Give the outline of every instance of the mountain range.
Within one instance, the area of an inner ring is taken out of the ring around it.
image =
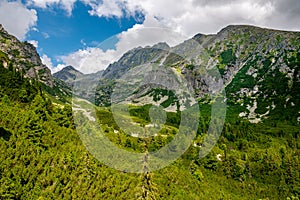
[[[26,42],[22,42],[0,27],[0,199],[258,199],[300,199],[300,193],[300,47],[300,32],[291,32],[267,29],[245,25],[230,25],[212,35],[199,34],[173,47],[164,42],[151,46],[134,48],[125,53],[119,60],[111,64],[103,71],[91,74],[85,74],[69,66],[54,74],[42,63],[34,46]],[[184,153],[175,161],[156,171],[148,171],[153,155],[166,147],[170,154],[182,149],[181,145],[173,145],[181,130],[187,131],[178,140],[185,146],[185,135],[195,135]],[[125,163],[131,165],[130,161],[110,150],[106,144],[112,144],[116,148],[143,155],[135,167],[142,170],[140,174],[130,173]],[[117,159],[117,164],[127,170],[110,169],[99,157],[108,155],[108,164]],[[217,114],[226,110],[226,116],[222,128],[215,127],[220,118],[213,119],[213,113]],[[196,129],[191,131],[190,126],[181,126],[181,120],[194,123]],[[199,108],[199,115],[185,115],[191,108]],[[214,145],[204,158],[200,153],[214,142]],[[220,101],[227,109],[220,109],[213,106]],[[104,138],[108,139],[105,145],[93,146]],[[141,138],[136,130],[141,130],[145,134]],[[120,108],[119,113],[114,112],[116,108]],[[100,129],[91,125],[101,125]],[[215,138],[218,131],[222,134]]]
[[[197,34],[192,38],[174,47],[170,47],[165,43],[160,43],[151,47],[139,47],[131,50],[126,53],[116,62],[109,65],[107,69],[98,73],[90,75],[84,75],[73,68],[67,67],[53,76],[70,84],[77,81],[82,83],[86,81],[89,87],[83,87],[83,91],[89,91],[89,95],[85,93],[84,98],[94,102],[98,105],[109,105],[112,92],[114,87],[122,76],[136,67],[149,63],[160,63],[164,66],[168,67],[187,80],[194,89],[196,98],[202,99],[209,90],[209,80],[214,80],[214,75],[209,75],[209,69],[214,68],[218,69],[221,79],[219,83],[214,82],[214,84],[222,84],[226,92],[227,104],[238,104],[240,107],[240,117],[246,118],[252,122],[257,123],[275,113],[289,113],[288,119],[294,121],[300,121],[299,99],[300,89],[299,59],[300,53],[299,49],[300,33],[265,29],[246,25],[232,25],[223,29],[215,35],[209,35]],[[151,86],[141,94],[134,95],[140,99],[145,93],[149,93],[153,89]],[[155,80],[161,83],[162,80]],[[174,88],[175,91],[180,88]]]

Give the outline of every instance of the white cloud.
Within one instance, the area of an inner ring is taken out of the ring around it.
[[[57,72],[61,70],[67,66],[63,64],[58,64],[57,66],[51,69],[52,74]]]
[[[41,56],[41,60],[43,64],[47,66],[48,68],[53,69],[53,66],[51,58],[50,59],[47,55],[43,54],[45,55]]]
[[[89,48],[85,49],[79,50],[66,56],[62,56],[61,59],[64,63],[66,65],[70,65],[77,69],[78,70],[84,73],[91,73],[99,71],[106,68],[111,61],[114,60],[117,54],[117,51],[113,50],[109,50],[105,51],[99,48]]]
[[[142,24],[137,24],[135,25],[131,28],[126,31],[125,31],[118,35],[119,41],[116,45],[117,49],[120,50],[126,50],[131,49],[135,47],[142,46],[153,45],[159,42],[166,42],[171,46],[177,45],[177,44],[182,42],[185,39],[187,39],[187,36],[183,35],[175,30],[168,28],[167,28],[163,25],[156,19],[150,17],[146,17],[144,23]]]
[[[151,45],[164,40],[172,46],[198,33],[215,33],[227,25],[232,24],[249,24],[272,28],[292,30],[299,30],[300,24],[300,5],[299,0],[245,0],[241,1],[237,0],[166,0],[159,1],[147,0],[137,0],[76,0],[84,3],[91,8],[89,12],[91,15],[110,18],[113,17],[119,18],[131,16],[135,17],[137,13],[143,13],[145,19],[142,24],[138,24],[118,35],[119,42],[115,45],[117,49],[105,51],[101,50],[101,45],[97,48],[88,48],[82,49],[68,55],[60,57],[66,65],[71,65],[85,73],[94,72],[106,68],[108,64],[120,58],[123,53],[137,46],[142,46]],[[75,0],[29,0],[30,4],[46,9],[52,6],[58,6],[66,10],[71,15]],[[172,31],[166,29],[150,28],[153,27],[169,27]],[[187,35],[184,37],[179,37],[176,32],[182,35]]]
[[[33,26],[32,31],[39,32],[39,31],[35,26],[34,28]]]
[[[28,40],[30,41],[26,41],[31,44],[36,48],[38,48],[38,41],[34,40]]]
[[[248,1],[238,1],[228,4],[207,5],[203,6],[194,6],[190,5],[185,12],[180,15],[172,20],[171,21],[171,25],[182,31],[182,32],[191,36],[199,32],[204,33],[215,33],[224,27],[230,24],[255,24],[261,26],[265,26],[266,22],[266,18],[272,15],[274,9],[272,4],[268,3],[261,5],[254,2]],[[190,12],[187,11],[190,10]]]
[[[197,33],[215,33],[228,24],[251,24],[265,27],[291,30],[300,29],[300,0],[245,0],[241,1],[237,0],[177,0],[175,3],[174,0],[164,0],[160,1],[146,0],[141,1],[137,0],[105,0],[101,1],[87,0],[80,0],[91,6],[90,14],[102,17],[122,17],[130,15],[135,16],[136,12],[141,12],[147,17],[155,17],[160,19],[160,23],[175,30],[180,31],[184,34],[191,36]]]
[[[87,46],[86,41],[85,43],[84,39],[81,39],[80,42],[83,46]]]
[[[250,24],[281,29],[294,29],[300,26],[300,5],[299,0],[245,0],[241,1],[237,0],[176,0],[178,1],[170,0],[155,1],[151,0],[100,0],[102,1],[95,0],[28,0],[26,4],[31,5],[46,9],[56,5],[67,11],[68,14],[71,15],[76,1],[82,2],[91,8],[89,12],[92,15],[109,18],[112,17],[122,18],[120,17],[136,16],[136,13],[142,13],[149,18],[156,18],[160,19],[160,23],[175,30],[179,31],[190,36],[199,32],[204,33],[215,33],[223,27],[229,24]]]
[[[73,10],[74,4],[77,0],[28,0],[27,3],[27,5],[33,5],[41,8],[46,9],[52,6],[59,6],[65,10],[66,10],[68,15],[71,15]]]
[[[9,33],[14,35],[19,39],[23,40],[25,38],[28,31],[35,26],[38,18],[37,16],[37,12],[33,9],[28,9],[19,1],[14,2],[10,2],[6,0],[0,2],[0,22],[3,26]]]
[[[119,18],[123,16],[122,6],[121,4],[122,2],[117,0],[115,1],[107,0],[103,0],[103,3],[99,4],[91,2],[91,3],[88,4],[92,7],[92,9],[89,13],[92,15],[96,15],[100,17],[119,17]]]
[[[121,33],[116,36],[119,40],[116,44],[110,44],[110,46],[116,46],[116,48],[103,51],[101,44],[95,48],[89,48],[77,51],[66,56],[62,56],[61,59],[66,65],[71,65],[80,71],[84,73],[91,73],[99,71],[107,68],[109,64],[114,62],[118,60],[121,56],[129,50],[140,46],[144,47],[147,46],[151,46],[160,42],[163,41],[167,42],[169,45],[173,46],[183,41],[187,37],[173,31],[174,30],[163,28],[158,28],[159,24],[155,19],[146,19],[144,24],[138,24],[134,26],[130,29]],[[110,38],[106,41],[102,42],[107,45],[110,42],[115,41]]]
[[[44,53],[41,57],[41,59],[42,63],[48,67],[51,71],[52,74],[57,72],[61,70],[65,67],[67,66],[63,64],[58,64],[57,66],[53,66],[53,64],[51,58],[49,57],[45,54]]]

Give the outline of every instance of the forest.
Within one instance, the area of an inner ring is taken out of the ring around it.
[[[199,101],[199,108],[205,114],[200,116],[197,134],[193,145],[176,161],[169,166],[154,172],[137,174],[118,171],[107,166],[96,159],[84,146],[77,133],[73,117],[71,103],[57,101],[44,89],[42,84],[32,79],[24,78],[21,72],[12,65],[5,69],[1,64],[0,72],[0,199],[287,199],[295,200],[300,198],[300,124],[286,120],[279,120],[284,113],[278,113],[272,118],[264,119],[263,123],[253,124],[246,120],[238,117],[240,106],[232,104],[228,106],[226,119],[222,134],[217,144],[205,158],[199,158],[199,149],[207,131],[210,119],[210,105],[204,102]],[[127,135],[121,131],[115,132],[118,127],[114,121],[110,107],[96,107],[97,118],[104,128],[106,136],[116,145],[129,151],[144,152],[144,140]],[[171,141],[178,130],[178,122],[180,118],[180,113],[167,113],[167,122],[157,136],[149,139],[148,151],[155,151]],[[141,124],[149,124],[149,105],[141,107],[130,107],[130,112],[132,119]],[[225,62],[228,55],[223,55]]]

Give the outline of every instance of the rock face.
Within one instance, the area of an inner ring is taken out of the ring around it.
[[[43,64],[37,52],[35,47],[31,44],[27,42],[21,42],[15,37],[11,35],[0,25],[0,49],[1,53],[5,54],[12,63],[16,69],[24,72],[24,76],[29,78],[33,78],[40,81],[48,86],[53,87],[54,85],[54,81],[49,68]]]
[[[69,84],[73,81],[84,76],[84,74],[77,70],[73,67],[72,66],[68,66],[62,69],[62,70],[58,72],[53,74],[54,77],[63,81]]]
[[[156,65],[170,69],[179,77],[186,80],[194,90],[196,99],[202,99],[225,88],[227,104],[236,107],[240,117],[248,120],[253,123],[258,123],[264,119],[276,116],[284,120],[300,121],[300,33],[266,29],[244,25],[234,26],[230,25],[214,35],[197,34],[192,38],[174,47],[170,47],[165,43],[160,43],[151,47],[133,49],[124,54],[120,60],[110,65],[100,76],[76,74],[76,81],[85,86],[81,96],[99,105],[109,105],[111,101],[111,96],[116,85],[120,84],[125,81],[122,77],[129,72],[141,70],[140,66],[149,66]],[[173,92],[167,92],[165,88],[161,87],[157,90],[157,84],[148,84],[137,90],[135,94],[136,99],[134,103],[141,105],[141,101],[146,105],[151,100],[156,103],[162,99],[168,99],[161,105],[174,105],[176,93],[182,90],[174,84]],[[163,83],[167,80],[165,76],[156,76],[155,83]],[[129,82],[135,82],[134,78]],[[145,103],[142,99],[148,99]]]
[[[161,60],[166,54],[167,52],[170,48],[166,43],[160,43],[151,47],[142,48],[140,47],[136,48],[129,51],[122,56],[119,61],[109,65],[107,69],[103,72],[103,77],[109,79],[114,79],[118,78],[123,75],[123,74],[136,66],[151,62],[157,62]]]
[[[215,92],[221,89],[225,89],[226,93],[227,103],[231,105],[239,105],[240,116],[247,119],[251,122],[256,123],[271,116],[275,113],[279,114],[283,112],[290,114],[288,116],[284,114],[288,120],[293,119],[300,119],[300,69],[300,33],[264,29],[256,27],[244,25],[230,26],[223,29],[215,35],[206,35],[198,34],[192,38],[174,47],[170,47],[163,43],[151,47],[141,48],[136,48],[126,53],[119,61],[112,64],[105,70],[96,91],[97,98],[96,103],[100,105],[107,105],[114,86],[118,83],[118,79],[124,74],[138,66],[148,63],[160,64],[162,66],[171,68],[180,76],[185,78],[193,87],[197,98],[204,98],[208,93]],[[218,69],[218,74],[215,73],[214,69]],[[150,90],[155,88],[145,86]],[[140,96],[144,95],[145,91],[142,92]],[[138,92],[135,96],[139,96]]]
[[[62,81],[67,84],[67,86],[73,89],[74,94],[86,99],[90,99],[92,95],[93,89],[94,88],[98,85],[98,81],[102,78],[103,71],[100,71],[96,73],[88,74],[84,74],[77,70],[73,67],[71,66],[67,66],[60,71],[56,73],[53,74],[54,77]]]

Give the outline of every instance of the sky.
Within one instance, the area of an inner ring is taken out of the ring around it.
[[[6,30],[22,41],[28,41],[36,47],[43,63],[47,65],[53,73],[58,71],[66,66],[71,65],[84,73],[93,73],[104,69],[111,63],[118,60],[126,51],[139,46],[153,45],[159,42],[164,41],[173,46],[199,33],[208,34],[215,34],[229,24],[246,24],[275,29],[295,31],[300,31],[300,0],[0,0],[0,22]]]

